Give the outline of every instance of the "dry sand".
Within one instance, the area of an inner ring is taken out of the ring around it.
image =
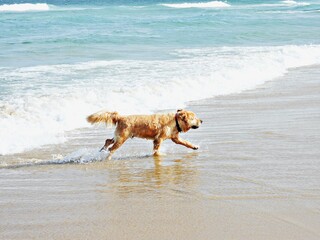
[[[63,146],[51,146],[24,154],[1,157],[0,182],[0,239],[188,239],[222,239],[253,240],[268,239],[305,240],[320,239],[320,77],[319,65],[305,68],[294,69],[277,81],[269,82],[256,89],[239,94],[219,97],[190,104],[188,108],[196,112],[205,122],[199,130],[193,130],[182,136],[201,147],[199,151],[192,151],[168,142],[162,147],[167,156],[156,158],[150,156],[152,147],[150,142],[134,139],[127,142],[111,161],[96,161],[86,164],[38,164],[63,154],[65,162],[94,158],[105,138],[104,128],[82,130],[69,136],[70,141]],[[33,164],[30,166],[18,166],[26,161]]]

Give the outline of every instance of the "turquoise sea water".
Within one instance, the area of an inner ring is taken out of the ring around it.
[[[195,2],[187,4],[182,1],[61,1],[50,0],[40,6],[21,6],[21,12],[5,10],[5,5],[13,1],[2,1],[0,8],[0,24],[1,31],[0,42],[1,66],[23,66],[67,63],[94,60],[135,59],[167,59],[172,57],[172,53],[175,49],[226,46],[273,46],[293,44],[318,44],[320,40],[320,0],[312,0],[307,2],[295,1],[238,1],[199,3]],[[26,1],[35,4],[39,1]],[[11,8],[19,10],[19,6]]]
[[[202,2],[169,0],[145,1],[73,1],[52,0],[48,1],[0,1],[0,154],[4,155],[24,151],[44,145],[63,142],[65,131],[88,126],[84,119],[86,115],[102,108],[119,111],[121,113],[148,113],[163,109],[174,109],[182,107],[188,101],[238,92],[252,88],[282,75],[291,68],[320,63],[320,0],[292,1],[258,1],[240,0]]]

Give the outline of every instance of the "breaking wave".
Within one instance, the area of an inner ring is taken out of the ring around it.
[[[183,8],[181,9],[188,8],[221,8],[230,7],[231,5],[225,2],[219,1],[210,1],[212,2],[207,2],[189,3],[171,4],[161,4],[162,6],[174,8]]]
[[[85,119],[87,115],[102,109],[119,112],[123,114],[139,113],[143,114],[165,109],[175,109],[184,107],[187,102],[215,96],[235,93],[254,88],[260,84],[283,75],[290,68],[298,67],[320,63],[320,45],[308,46],[250,47],[229,47],[190,49],[183,49],[172,52],[176,59],[166,60],[143,61],[139,60],[96,61],[73,64],[51,65],[17,68],[0,68],[0,74],[5,81],[1,83],[2,95],[0,99],[0,154],[4,155],[21,152],[49,144],[61,143],[66,140],[65,133],[71,130],[90,126]]]
[[[48,11],[50,10],[50,6],[48,4],[44,3],[37,3],[33,4],[29,3],[24,3],[20,4],[8,4],[0,5],[0,12],[19,12],[38,11]]]

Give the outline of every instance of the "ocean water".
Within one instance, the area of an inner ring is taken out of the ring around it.
[[[94,1],[64,1],[60,0],[40,1],[0,1],[0,155],[8,155],[42,147],[48,144],[59,144],[66,140],[66,132],[89,126],[85,119],[87,115],[102,109],[115,110],[123,114],[138,113],[152,113],[159,110],[183,108],[188,101],[241,92],[258,86],[285,74],[291,68],[320,64],[320,0],[294,1],[290,0],[282,1],[238,0],[201,2],[197,1],[157,0],[125,1],[106,0]]]

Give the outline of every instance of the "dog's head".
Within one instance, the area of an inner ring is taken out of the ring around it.
[[[192,129],[196,129],[199,128],[202,123],[202,120],[196,117],[195,113],[191,112],[192,111],[181,110],[179,109],[176,114],[177,120],[180,127],[183,132],[186,132],[192,128]]]

